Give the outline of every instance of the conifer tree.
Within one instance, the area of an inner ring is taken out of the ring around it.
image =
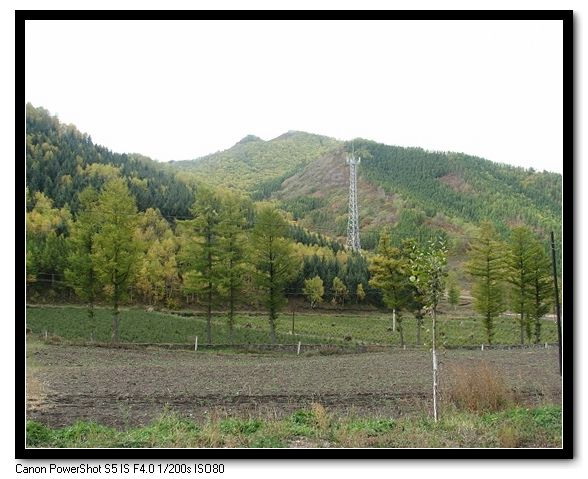
[[[221,280],[219,268],[220,259],[219,228],[221,220],[220,211],[221,207],[219,198],[213,191],[205,188],[200,188],[195,202],[192,208],[194,219],[183,221],[183,228],[186,234],[182,256],[183,262],[187,271],[184,276],[184,288],[187,292],[196,293],[200,302],[206,306],[206,335],[208,344],[212,344],[212,332],[211,328],[212,316],[212,307],[218,300],[218,293]]]
[[[532,297],[529,303],[529,318],[534,324],[534,340],[535,344],[541,343],[541,320],[544,315],[548,313],[552,302],[552,280],[550,267],[551,267],[549,256],[539,241],[534,241],[531,247],[531,256],[529,264],[529,275],[531,283],[531,291]]]
[[[95,237],[99,230],[99,224],[96,212],[98,193],[94,188],[88,187],[79,194],[80,209],[75,222],[74,222],[68,239],[69,247],[68,267],[65,271],[66,280],[79,298],[86,302],[89,322],[94,336],[94,306],[96,299],[99,294],[101,286],[97,276],[96,268],[92,254],[94,250]]]
[[[248,253],[247,248],[247,238],[244,230],[246,223],[246,218],[242,200],[237,194],[230,192],[225,192],[221,199],[221,213],[218,227],[219,243],[219,260],[217,269],[219,276],[219,291],[221,295],[228,303],[228,320],[229,338],[233,340],[235,307],[238,298],[243,292],[245,278],[250,269],[246,261]]]
[[[296,264],[291,240],[287,237],[288,233],[288,225],[280,213],[270,206],[265,206],[258,213],[252,233],[253,261],[255,268],[255,280],[268,312],[268,317],[270,329],[270,340],[275,343],[276,339],[276,323],[279,311],[286,303],[284,292],[285,285],[296,273]]]
[[[478,236],[472,243],[468,254],[469,258],[466,267],[468,272],[474,279],[472,290],[475,310],[482,315],[486,332],[488,343],[492,344],[494,333],[494,321],[505,309],[503,284],[505,272],[505,265],[503,257],[504,247],[497,239],[497,232],[490,223],[486,222],[481,225]]]
[[[393,330],[395,331],[397,321],[401,338],[401,345],[404,345],[404,341],[402,323],[402,310],[408,306],[413,290],[412,286],[409,280],[409,266],[407,262],[407,258],[403,258],[399,249],[392,246],[388,232],[384,232],[380,237],[376,254],[372,259],[370,267],[371,278],[370,285],[381,290],[384,302],[388,308],[392,309],[393,321]]]
[[[520,337],[521,344],[524,344],[525,332],[529,341],[531,340],[531,324],[529,320],[529,314],[533,298],[532,268],[531,267],[533,255],[532,247],[534,240],[532,232],[529,228],[521,226],[512,229],[508,245],[507,260],[507,280],[511,286],[511,307],[513,311],[519,315]]]
[[[132,279],[136,269],[140,245],[135,237],[138,219],[135,201],[123,179],[117,178],[107,182],[99,196],[95,212],[98,225],[98,231],[94,238],[92,260],[106,296],[113,302],[113,318],[111,340],[118,343],[120,337],[120,327],[119,308],[120,302],[127,296],[127,289]]]

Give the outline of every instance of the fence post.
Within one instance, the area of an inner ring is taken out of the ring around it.
[[[197,351],[198,347],[198,336],[196,336],[195,339],[195,351]]]
[[[553,272],[554,292],[556,309],[557,329],[558,334],[559,362],[559,369],[560,377],[562,374],[562,336],[561,317],[561,313],[559,299],[558,283],[556,262],[555,245],[554,234],[551,230],[551,242],[552,262]]]
[[[297,349],[297,355],[301,354],[300,353],[301,345],[301,341],[299,341]]]

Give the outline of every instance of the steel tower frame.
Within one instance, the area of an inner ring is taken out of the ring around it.
[[[347,237],[347,248],[353,251],[358,251],[361,249],[359,232],[359,218],[357,192],[357,170],[358,166],[361,161],[360,157],[355,157],[354,153],[346,157],[346,162],[349,166],[349,193],[348,214]]]

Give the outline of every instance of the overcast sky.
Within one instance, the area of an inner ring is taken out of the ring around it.
[[[289,130],[301,130],[345,140],[360,136],[388,144],[465,152],[498,162],[562,172],[562,22],[553,21],[395,21],[282,21],[130,22],[78,21],[56,22],[28,21],[26,28],[26,99],[90,134],[95,142],[118,152],[138,152],[161,161],[189,159],[227,148],[249,133],[269,140]]]

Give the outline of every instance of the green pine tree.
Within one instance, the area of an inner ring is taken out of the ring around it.
[[[280,213],[268,205],[259,211],[252,234],[253,262],[255,269],[255,279],[268,312],[268,317],[270,329],[270,338],[272,342],[276,342],[276,321],[280,310],[286,303],[284,289],[288,281],[294,277],[297,272],[297,267],[293,253],[292,241],[288,237],[288,225]]]
[[[98,199],[95,214],[99,229],[94,238],[92,258],[99,279],[106,295],[113,303],[113,318],[111,338],[113,342],[118,342],[120,338],[120,327],[119,308],[120,302],[127,296],[127,289],[134,275],[140,250],[140,246],[135,237],[135,232],[138,220],[137,211],[135,200],[123,179],[117,178],[106,183]]]
[[[549,312],[552,301],[553,286],[551,272],[551,263],[548,254],[539,241],[534,241],[531,247],[531,254],[529,264],[529,276],[531,283],[531,300],[529,303],[529,318],[534,324],[534,342],[538,345],[541,341],[541,319]]]
[[[200,302],[206,306],[206,334],[208,343],[212,344],[212,332],[211,328],[212,316],[212,307],[218,300],[218,295],[221,278],[219,269],[220,261],[220,230],[221,217],[220,213],[221,207],[220,199],[212,190],[200,188],[195,202],[192,208],[194,219],[183,221],[183,228],[186,234],[182,256],[186,271],[184,278],[184,288],[187,292],[196,293]]]
[[[407,258],[402,257],[400,250],[392,246],[389,234],[386,230],[380,237],[376,254],[372,257],[369,269],[371,277],[369,284],[382,292],[384,302],[387,307],[392,310],[393,318],[393,326],[397,321],[400,335],[401,346],[404,346],[404,337],[402,323],[402,311],[409,305],[414,289],[409,280],[409,266],[407,262]]]
[[[98,201],[98,192],[91,186],[79,193],[80,209],[68,239],[69,247],[68,267],[65,271],[65,279],[73,289],[78,297],[87,303],[87,310],[93,336],[95,335],[94,312],[94,305],[102,284],[98,281],[96,268],[92,254],[94,250],[95,237],[99,230],[100,224],[97,217],[96,209]]]
[[[525,331],[529,342],[531,339],[531,323],[529,320],[529,313],[533,299],[532,264],[533,253],[532,248],[534,241],[533,234],[529,228],[520,226],[513,229],[509,238],[507,260],[507,280],[511,286],[511,309],[519,315],[520,337],[520,342],[524,345]]]
[[[470,245],[468,262],[466,266],[467,271],[474,279],[472,290],[475,310],[482,315],[486,332],[488,343],[492,344],[494,333],[494,320],[505,310],[503,281],[505,273],[505,266],[503,256],[504,247],[498,239],[496,231],[490,223],[486,222],[481,225],[477,238]]]
[[[219,258],[217,269],[219,277],[219,290],[221,297],[228,302],[228,318],[229,338],[233,340],[235,308],[238,299],[243,293],[245,276],[250,272],[250,268],[246,261],[248,253],[247,248],[247,239],[245,231],[246,219],[243,201],[236,193],[226,192],[221,196],[221,208],[220,221],[218,226],[219,244],[218,252]]]

